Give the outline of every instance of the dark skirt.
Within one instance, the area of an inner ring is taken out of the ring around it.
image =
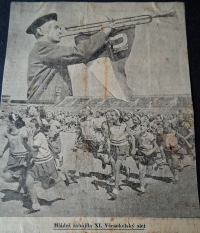
[[[19,157],[12,155],[10,152],[8,160],[7,165],[4,170],[4,172],[8,172],[9,173],[14,177],[19,178],[24,175],[26,168],[26,156],[22,157]]]
[[[110,153],[111,157],[115,160],[113,161],[117,161],[117,159],[121,160],[125,160],[126,158],[129,154],[130,146],[128,145],[120,145],[122,146],[111,145],[110,149]]]
[[[184,158],[184,155],[188,154],[187,153],[187,151],[185,149],[178,146],[174,148],[173,148],[170,150],[169,150],[166,148],[164,148],[164,152],[166,157],[166,161],[169,162],[170,160],[172,161],[172,165],[174,169],[179,169],[181,166],[181,160],[185,159]]]
[[[135,155],[134,157],[135,161],[140,163],[144,165],[153,165],[155,162],[156,157],[156,153],[155,152],[150,155],[151,156],[146,156],[144,153],[139,150],[138,150]]]
[[[45,179],[46,178],[50,178],[55,179],[59,176],[58,175],[55,164],[53,157],[51,160],[40,164],[41,163],[35,163],[31,164],[31,165],[28,169],[27,174],[30,174],[35,180],[39,180],[40,181]]]
[[[83,141],[83,145],[87,150],[88,152],[93,153],[97,153],[97,152],[99,148],[99,143],[97,141],[91,140],[84,140],[83,138],[82,143]]]

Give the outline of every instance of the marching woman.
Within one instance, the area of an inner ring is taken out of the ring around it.
[[[109,128],[109,134],[107,142],[107,149],[109,156],[110,154],[110,159],[112,164],[112,168],[114,172],[115,182],[115,186],[113,190],[113,192],[116,196],[118,193],[120,181],[120,168],[123,162],[129,154],[130,151],[133,156],[135,153],[135,140],[134,136],[132,136],[130,131],[129,128],[126,123],[122,122],[122,120],[120,112],[116,109],[115,109],[110,112],[113,125],[112,124]]]
[[[146,183],[145,177],[147,168],[152,167],[152,166],[155,162],[156,156],[156,151],[158,148],[155,137],[150,133],[148,132],[149,124],[145,122],[144,122],[142,123],[141,124],[141,131],[139,135],[137,137],[137,151],[134,157],[137,166],[139,170],[140,188],[140,193],[145,193],[145,189]]]
[[[45,190],[53,186],[60,181],[64,181],[67,187],[69,185],[69,181],[65,173],[57,173],[55,162],[52,154],[49,148],[47,139],[43,133],[37,119],[32,119],[30,122],[31,131],[29,131],[29,138],[27,146],[30,150],[31,158],[27,173],[26,184],[30,198],[32,202],[32,208],[26,214],[41,210],[40,209],[40,205],[38,201],[36,189],[34,183],[38,181],[42,182],[42,186]]]
[[[7,182],[19,182],[18,192],[19,191],[20,191],[22,187],[25,189],[25,185],[26,167],[28,152],[25,146],[25,142],[28,138],[28,136],[27,132],[25,128],[25,124],[21,117],[12,113],[8,116],[7,127],[7,131],[4,135],[8,140],[8,142],[3,150],[0,155],[0,157],[2,157],[6,150],[10,148],[9,156],[6,168],[4,170],[4,180]]]
[[[111,160],[110,162],[109,156],[107,152],[107,146],[108,148],[107,141],[108,141],[109,129],[112,124],[111,111],[112,110],[108,110],[104,113],[105,119],[105,120],[102,124],[101,128],[102,128],[103,142],[103,153],[104,159],[103,157],[104,164],[102,161],[102,166],[106,167],[106,163],[107,164],[111,165]],[[111,175],[110,180],[113,180],[114,178],[114,172],[112,168],[111,172],[110,177]]]
[[[140,116],[136,114],[134,114],[132,118],[133,124],[133,126],[131,128],[132,134],[137,137],[138,134],[139,136],[141,129],[140,131],[141,120]]]
[[[97,158],[97,154],[99,147],[99,145],[97,141],[96,134],[95,130],[93,113],[89,107],[86,107],[86,108],[82,110],[82,117],[79,122],[80,129],[80,133],[77,140],[78,141],[81,136],[84,148],[93,154],[94,158]]]
[[[102,152],[103,148],[103,144],[104,140],[103,133],[102,125],[106,120],[104,116],[103,118],[103,113],[100,111],[96,111],[96,117],[94,119],[94,127],[96,134],[97,141],[99,144],[99,152]]]
[[[49,128],[48,133],[48,140],[49,146],[53,153],[56,165],[57,170],[60,170],[60,168],[62,165],[63,161],[63,157],[61,157],[61,142],[60,133],[62,130],[61,123],[54,119],[55,117],[55,115],[53,111],[49,110],[50,111],[47,111],[46,117],[47,119]]]
[[[189,149],[193,148],[192,147],[188,141],[181,135],[179,133],[172,129],[172,123],[168,121],[165,121],[163,125],[163,133],[164,131],[163,138],[163,146],[161,152],[165,154],[166,158],[166,159],[169,164],[170,169],[173,175],[173,179],[172,181],[175,185],[178,181],[178,171],[181,170],[182,170],[182,161],[184,157],[187,153],[186,149],[182,147],[179,143],[180,139],[181,140],[183,141],[185,146]]]
[[[106,167],[104,160],[102,156],[98,154],[100,143],[98,142],[96,133],[95,128],[96,130],[95,123],[95,119],[91,110],[89,107],[86,107],[86,108],[82,110],[82,115],[83,115],[79,122],[79,127],[80,125],[79,131],[79,135],[77,140],[78,142],[79,138],[82,138],[83,147],[89,152],[92,153],[93,157],[97,159],[101,160],[102,164],[102,168],[105,169],[105,165]]]

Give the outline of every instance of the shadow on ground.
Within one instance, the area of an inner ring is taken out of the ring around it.
[[[0,192],[5,194],[3,198],[2,197],[2,202],[17,201],[21,201],[23,203],[23,207],[29,209],[31,208],[32,204],[32,203],[28,195],[23,195],[23,194],[18,192],[14,190],[6,189],[2,190]],[[49,201],[48,201],[44,199],[38,198],[39,204],[42,206],[51,206],[54,202],[62,200],[65,200],[61,198],[57,198],[53,200]]]

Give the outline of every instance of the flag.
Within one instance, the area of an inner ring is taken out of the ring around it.
[[[127,85],[126,80],[125,65],[128,57],[129,57],[135,36],[135,24],[130,27],[123,27],[113,30],[109,36],[108,40],[104,47],[103,47],[92,56],[89,61],[87,61],[86,65],[88,68],[95,76],[105,87],[105,93],[104,98],[108,97],[107,96],[107,89],[115,98],[127,101],[129,100],[129,96],[132,91]],[[75,37],[75,41],[76,45],[82,41],[88,39],[91,35],[82,34]]]

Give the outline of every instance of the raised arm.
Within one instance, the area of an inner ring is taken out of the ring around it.
[[[187,140],[192,137],[194,136],[194,131],[190,130],[189,129],[189,134],[184,138]]]
[[[185,143],[187,147],[191,149],[192,147],[192,145],[184,138],[186,137],[184,137],[178,133],[176,131],[176,137],[177,135],[178,139],[182,139]]]
[[[113,28],[105,28],[104,30],[97,33],[91,36],[87,39],[82,41],[76,46],[75,47],[59,46],[59,45],[46,42],[39,42],[37,43],[38,53],[40,57],[44,64],[48,65],[55,68],[66,68],[66,66],[79,63],[84,63],[88,61],[91,56],[105,45],[108,37],[112,29]]]

